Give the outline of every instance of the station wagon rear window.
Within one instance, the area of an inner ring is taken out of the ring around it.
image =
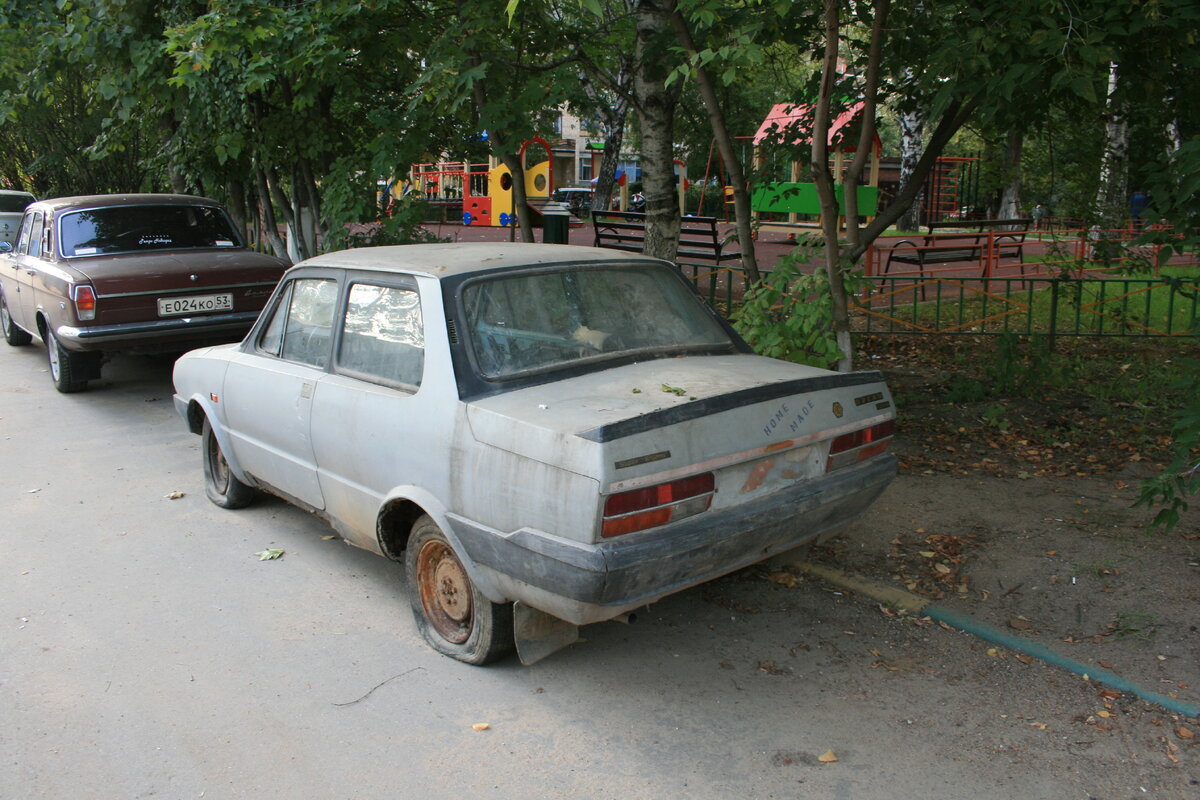
[[[26,207],[34,201],[33,196],[28,194],[0,193],[0,213],[20,213],[24,211]]]
[[[476,281],[465,287],[463,297],[471,344],[478,370],[487,379],[501,379],[528,372],[551,369],[586,359],[642,352],[691,352],[732,346],[726,332],[690,290],[666,266],[608,267],[583,266],[573,269],[531,272]]]
[[[187,205],[134,205],[100,208],[62,214],[60,218],[61,253],[65,257],[186,249],[240,247],[240,241],[226,215],[219,208]]]

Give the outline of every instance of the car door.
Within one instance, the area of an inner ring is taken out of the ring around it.
[[[383,499],[396,486],[415,485],[437,492],[442,488],[450,452],[450,432],[444,427],[453,416],[456,398],[436,391],[440,383],[452,385],[447,368],[446,380],[430,384],[426,375],[442,373],[427,369],[424,318],[418,287],[412,277],[400,275],[368,275],[348,279],[333,370],[323,378],[313,406],[313,442],[326,509],[344,534],[365,548],[375,548],[376,517]]]
[[[265,324],[255,329],[255,340],[231,359],[224,379],[222,403],[234,453],[243,469],[262,482],[317,510],[324,508],[324,500],[318,480],[311,438],[311,406],[331,356],[332,326],[338,291],[338,281],[329,275],[291,279],[283,286]]]
[[[17,319],[20,326],[30,331],[37,331],[35,323],[39,304],[39,295],[45,295],[45,264],[43,258],[43,249],[45,242],[45,214],[39,210],[30,215],[31,223],[27,230],[23,222],[18,249],[19,277],[21,286],[20,301],[20,315]]]
[[[26,212],[23,218],[13,251],[7,258],[2,266],[4,283],[5,299],[9,313],[18,326],[28,331],[36,330],[32,326],[26,310],[32,307],[32,294],[31,273],[27,270],[25,262],[29,248],[30,233],[34,216],[33,212]]]

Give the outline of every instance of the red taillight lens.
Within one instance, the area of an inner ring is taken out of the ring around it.
[[[827,466],[827,472],[867,459],[886,451],[895,430],[894,420],[889,420],[877,425],[848,433],[835,438],[831,444]]]
[[[91,320],[95,318],[97,301],[96,296],[92,287],[85,285],[80,285],[73,287],[72,293],[77,315],[80,320]]]
[[[704,473],[675,481],[612,495],[605,502],[601,535],[607,538],[655,527],[708,510],[715,487],[715,477],[713,473]]]

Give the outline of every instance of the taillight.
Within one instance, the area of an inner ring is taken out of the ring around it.
[[[715,488],[715,478],[713,473],[704,473],[675,481],[620,493],[609,496],[604,504],[604,515],[601,534],[606,538],[644,530],[701,513],[709,508]]]
[[[828,472],[872,457],[886,451],[894,434],[895,428],[894,419],[876,425],[838,436],[831,444],[827,466]]]
[[[78,319],[86,321],[94,319],[96,314],[96,296],[92,287],[85,285],[77,285],[73,287],[72,295],[75,306]]]

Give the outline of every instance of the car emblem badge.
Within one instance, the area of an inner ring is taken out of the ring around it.
[[[191,276],[190,274],[190,279],[194,282],[198,280],[198,275],[194,274],[192,274]]]
[[[838,402],[834,402],[832,408],[833,413],[837,418],[841,418],[843,415],[843,409],[842,405]]]

